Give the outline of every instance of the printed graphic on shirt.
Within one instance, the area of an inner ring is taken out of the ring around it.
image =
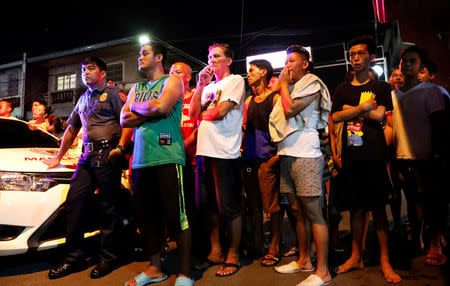
[[[350,145],[357,146],[362,146],[363,144],[363,140],[362,138],[363,134],[362,129],[363,123],[362,119],[358,118],[351,121],[347,122],[347,146],[352,146]]]
[[[217,93],[212,92],[206,95],[207,101],[205,105],[204,104],[204,109],[207,109],[211,107],[211,108],[216,106],[220,100],[220,98],[222,94],[222,89],[221,91],[220,89],[215,92]]]
[[[182,115],[181,124],[181,128],[193,128],[195,125],[195,120],[190,118],[189,115],[190,105],[188,102],[187,104],[183,103]]]
[[[368,101],[369,100],[375,98],[375,94],[371,91],[364,91],[366,92],[362,92],[360,98],[359,104],[361,104]]]
[[[362,133],[363,122],[362,118],[356,118],[358,119],[354,119],[351,121],[347,122],[347,146],[362,146],[363,144],[363,131]],[[361,93],[360,98],[359,104],[361,104],[375,98],[375,94],[371,91],[365,91]]]
[[[146,101],[151,99],[155,99],[158,98],[159,94],[159,92],[158,91],[148,90],[147,92],[143,91],[141,92],[137,92],[135,95],[135,101],[138,102]]]

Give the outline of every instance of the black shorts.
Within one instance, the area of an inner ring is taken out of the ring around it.
[[[388,197],[392,190],[392,185],[389,176],[386,162],[379,160],[368,161],[362,160],[352,160],[350,161],[343,161],[342,178],[342,184],[339,192],[341,192],[341,208],[352,210],[350,209],[361,208],[367,210],[383,207],[388,203]]]
[[[160,251],[164,235],[164,226],[167,226],[170,235],[175,235],[180,232],[189,228],[189,224],[186,210],[183,183],[183,169],[181,165],[175,164],[169,164],[157,166],[137,169],[133,169],[132,175],[133,195],[135,203],[138,226],[146,241],[146,246],[151,256]]]
[[[243,199],[240,166],[240,159],[221,159],[202,156],[198,156],[196,170],[197,170],[196,187],[196,203],[199,208],[205,208],[210,211],[215,212],[219,212],[226,220],[232,220],[243,214]]]

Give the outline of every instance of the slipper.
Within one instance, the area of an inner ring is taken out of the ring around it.
[[[311,269],[304,269],[299,266],[296,262],[297,261],[292,261],[291,263],[280,266],[275,267],[275,271],[282,274],[288,274],[302,272],[310,272],[315,271],[314,267]]]
[[[261,261],[261,265],[264,267],[271,267],[277,265],[280,261],[281,260],[279,255],[275,255],[275,254],[268,253],[268,254],[264,256],[263,260]]]
[[[296,285],[299,286],[322,286],[327,285],[332,282],[331,281],[325,282],[318,276],[314,274],[313,274],[309,276],[309,277],[298,284]]]
[[[215,262],[209,259],[205,260],[207,261],[198,264],[194,266],[195,269],[200,271],[205,270],[211,267],[216,265],[220,265],[223,264],[223,260],[222,262]]]
[[[194,280],[183,276],[178,276],[175,281],[175,282],[174,286],[193,286],[194,284]]]
[[[219,277],[225,277],[233,275],[239,271],[241,266],[237,264],[231,263],[225,263],[221,266],[224,268],[231,267],[237,268],[235,270],[229,273],[225,274],[220,274],[216,272],[216,276]]]
[[[168,277],[164,272],[163,277],[151,278],[150,278],[143,272],[141,272],[141,273],[133,278],[136,282],[137,283],[136,286],[143,286],[151,283],[155,283],[163,281],[167,279]],[[128,281],[123,285],[127,286],[130,281]]]
[[[445,264],[447,260],[446,256],[445,256],[442,254],[434,252],[429,252],[426,257],[425,262],[426,265],[437,266],[441,266]]]

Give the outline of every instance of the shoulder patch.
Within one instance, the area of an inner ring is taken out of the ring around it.
[[[122,101],[125,102],[127,101],[127,97],[125,93],[121,92],[119,92],[119,96]]]
[[[104,101],[107,99],[108,94],[106,92],[104,93],[100,96],[99,100],[103,102]]]

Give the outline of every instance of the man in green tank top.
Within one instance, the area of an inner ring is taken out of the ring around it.
[[[185,157],[180,124],[182,114],[183,94],[183,82],[176,76],[169,76],[164,73],[164,65],[167,55],[165,48],[158,43],[146,43],[141,47],[138,62],[140,71],[146,74],[148,81],[138,83],[130,90],[127,101],[122,110],[121,119],[122,126],[134,127],[134,147],[132,163],[132,179],[137,221],[140,232],[144,235],[146,249],[150,257],[150,262],[145,271],[128,281],[126,285],[143,285],[167,279],[167,275],[161,271],[161,250],[165,223],[168,228],[170,236],[176,237],[180,263],[176,285],[193,285],[194,281],[191,279],[190,264],[191,232],[186,213],[183,185],[183,176],[182,167],[185,163]]]

